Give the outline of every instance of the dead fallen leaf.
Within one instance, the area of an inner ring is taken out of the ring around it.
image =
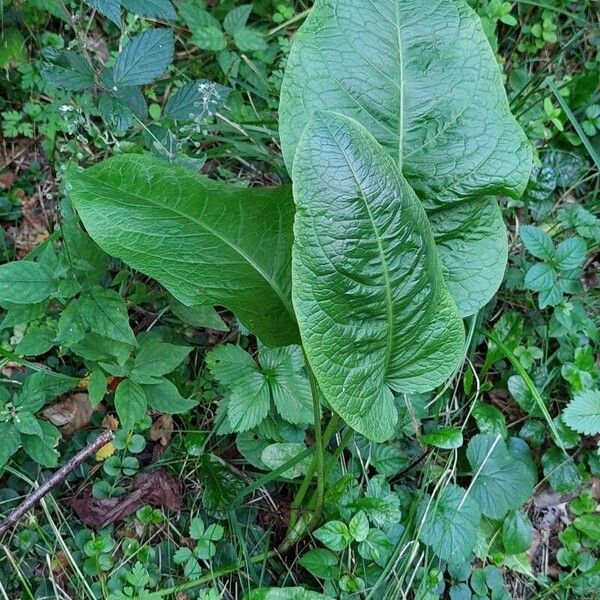
[[[110,414],[106,414],[102,422],[103,428],[108,429],[112,431],[116,431],[119,426],[119,422],[117,418],[113,415],[109,413]]]
[[[151,441],[158,441],[161,445],[165,446],[170,442],[172,435],[174,424],[172,415],[162,414],[154,421],[150,430],[149,436]]]
[[[537,554],[540,545],[541,539],[541,535],[539,531],[534,528],[532,535],[532,542],[530,548],[526,552],[529,562],[532,563]]]
[[[51,567],[54,574],[58,575],[64,572],[69,566],[69,560],[64,552],[59,550],[52,558],[51,563]]]
[[[169,474],[164,469],[160,468],[151,472],[138,474],[134,479],[130,491],[126,494],[117,498],[98,499],[91,496],[82,498],[70,498],[66,503],[73,508],[79,518],[85,525],[94,529],[101,529],[112,523],[119,521],[146,505],[157,507],[164,507],[174,511],[180,511],[182,503],[181,488],[179,481]]]
[[[46,408],[41,414],[53,424],[59,428],[65,437],[69,437],[89,423],[93,410],[87,393],[77,393],[70,396],[65,397]]]
[[[7,172],[0,173],[0,189],[8,190],[12,187],[16,179],[16,174],[10,171],[5,171]]]
[[[16,232],[15,245],[18,257],[23,257],[49,237],[51,227],[49,221],[49,217],[43,204],[40,192],[28,198],[24,193],[20,194],[22,218]]]
[[[86,46],[101,64],[105,65],[109,57],[109,52],[107,43],[103,36],[99,34],[96,30],[92,30],[86,39]]]
[[[25,372],[25,367],[18,363],[13,361],[9,361],[4,365],[0,371],[2,375],[9,379],[11,379],[17,374]]]

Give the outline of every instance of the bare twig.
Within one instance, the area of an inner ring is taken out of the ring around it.
[[[5,520],[0,523],[0,536],[2,535],[17,523],[26,512],[32,508],[48,493],[57,485],[61,483],[65,478],[89,457],[113,439],[113,431],[106,430],[91,444],[82,450],[67,462],[18,506]]]

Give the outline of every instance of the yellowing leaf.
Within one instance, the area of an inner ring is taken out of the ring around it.
[[[115,453],[115,447],[111,441],[97,451],[95,457],[98,462],[101,462],[107,459]]]

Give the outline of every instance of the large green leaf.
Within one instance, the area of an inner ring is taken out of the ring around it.
[[[292,267],[293,301],[306,354],[326,399],[350,426],[372,440],[381,441],[392,435],[397,418],[393,391],[420,392],[431,390],[450,375],[461,357],[464,339],[464,329],[455,304],[445,286],[431,231],[423,208],[389,156],[366,129],[353,120],[338,114],[316,113],[299,143],[293,171],[294,195],[297,206]]]
[[[285,162],[290,172],[299,139],[314,110],[325,109],[340,112],[361,122],[389,152],[423,203],[431,219],[448,283],[463,315],[472,314],[492,297],[501,282],[506,262],[506,235],[501,216],[489,195],[502,194],[518,197],[523,192],[531,170],[532,149],[510,112],[497,62],[490,48],[478,17],[462,0],[442,0],[432,3],[427,0],[317,0],[311,13],[295,37],[282,88],[280,108],[280,133]]]
[[[284,345],[299,341],[291,301],[290,260],[294,209],[290,188],[264,189],[235,188],[194,174],[187,170],[150,157],[129,155],[113,158],[84,171],[73,169],[68,173],[67,182],[71,197],[90,235],[107,252],[123,260],[132,267],[160,282],[179,300],[187,305],[222,305],[233,311],[243,324],[269,345]]]

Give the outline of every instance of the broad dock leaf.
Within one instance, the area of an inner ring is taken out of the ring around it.
[[[130,155],[115,157],[84,171],[73,169],[68,173],[67,182],[71,197],[89,234],[106,252],[121,259],[130,266],[160,282],[180,301],[187,305],[222,305],[234,312],[241,322],[266,344],[273,346],[298,343],[297,328],[291,302],[290,262],[294,208],[290,188],[259,189],[237,188],[194,174],[187,170],[147,156]]]
[[[462,315],[472,314],[489,301],[501,283],[507,259],[506,231],[492,195],[503,194],[515,197],[521,196],[531,172],[532,148],[510,112],[499,67],[476,14],[461,0],[317,0],[311,13],[295,37],[285,73],[280,102],[280,135],[285,162],[290,173],[299,139],[314,110],[331,110],[351,117],[362,123],[389,152],[427,210],[438,245],[446,279]]]
[[[329,403],[349,425],[370,439],[380,442],[392,435],[398,417],[392,390],[410,393],[428,391],[440,384],[452,373],[462,355],[464,331],[456,306],[445,285],[431,230],[422,206],[391,158],[364,127],[355,121],[337,113],[317,113],[300,140],[294,166],[294,197],[297,207],[292,265],[293,301],[305,350],[320,387]]]

